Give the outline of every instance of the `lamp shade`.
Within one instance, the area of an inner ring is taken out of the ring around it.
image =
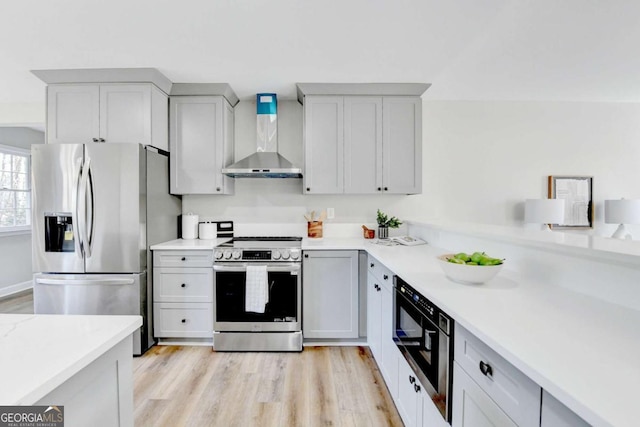
[[[634,200],[620,199],[618,200],[605,200],[605,223],[612,224],[640,224],[640,200]]]
[[[525,204],[525,223],[551,224],[562,224],[564,220],[565,200],[561,199],[526,199]]]

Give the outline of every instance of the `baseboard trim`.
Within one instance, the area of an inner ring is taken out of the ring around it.
[[[0,288],[0,298],[10,296],[28,289],[30,289],[34,286],[32,280],[19,283]]]

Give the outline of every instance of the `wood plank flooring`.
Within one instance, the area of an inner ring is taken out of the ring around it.
[[[376,365],[367,347],[306,347],[302,353],[217,353],[206,347],[155,346],[142,357],[134,359],[135,426],[315,426],[401,426],[402,422]]]
[[[328,426],[403,426],[400,418],[374,360],[367,347],[306,347],[302,353],[217,353],[206,347],[155,346],[142,356],[134,358],[134,413],[136,426],[164,427],[235,426],[249,427]],[[33,313],[33,292],[29,290],[0,300],[0,313]]]

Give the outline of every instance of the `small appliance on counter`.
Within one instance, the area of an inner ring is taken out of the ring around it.
[[[182,215],[182,239],[192,240],[198,238],[199,216],[191,212]]]
[[[204,221],[199,223],[198,230],[198,238],[202,240],[214,240],[217,236],[216,223],[211,221]]]

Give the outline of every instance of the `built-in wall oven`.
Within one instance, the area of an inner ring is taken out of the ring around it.
[[[214,273],[214,290],[215,296],[214,319],[214,347],[216,351],[302,351],[301,304],[301,237],[237,237],[232,240],[215,248]]]
[[[394,280],[395,287],[394,298],[394,341],[414,371],[445,420],[451,423],[451,397],[453,358],[453,335],[454,327],[453,320],[435,305],[400,278],[395,275]]]

